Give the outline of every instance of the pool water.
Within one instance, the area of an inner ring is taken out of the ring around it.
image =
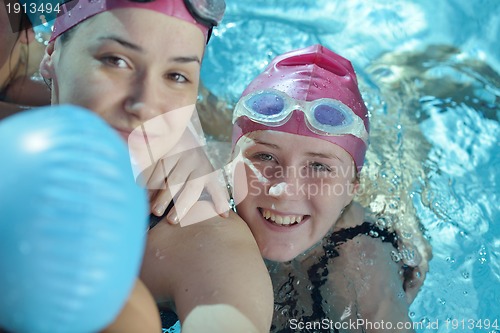
[[[371,142],[363,175],[366,193],[358,199],[366,205],[380,204],[389,211],[388,218],[395,223],[408,221],[424,227],[424,234],[432,246],[432,259],[425,283],[410,309],[410,319],[423,324],[417,332],[500,332],[500,215],[499,211],[500,115],[500,49],[497,44],[500,33],[500,1],[442,0],[402,1],[262,0],[227,0],[227,13],[221,26],[216,29],[205,56],[202,77],[205,84],[214,94],[232,103],[236,102],[243,89],[276,55],[298,48],[320,43],[352,60],[360,81],[362,92],[371,114]]]

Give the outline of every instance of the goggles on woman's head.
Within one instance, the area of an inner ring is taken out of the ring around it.
[[[337,136],[350,134],[359,138],[368,144],[368,135],[363,120],[357,115],[347,106],[340,101],[334,99],[326,98],[318,99],[310,102],[297,100],[280,91],[272,89],[267,89],[254,92],[242,98],[236,106],[233,116],[233,125],[239,117],[246,116],[255,122],[271,127],[277,127],[286,123],[291,117],[293,111],[298,110],[304,113],[308,129],[314,133],[324,136]]]
[[[223,17],[225,10],[225,0],[183,0],[185,5],[189,12],[198,23],[203,25],[209,28],[207,40],[207,44],[212,32],[213,27],[217,26],[221,21]],[[151,2],[156,0],[128,0],[134,2]]]

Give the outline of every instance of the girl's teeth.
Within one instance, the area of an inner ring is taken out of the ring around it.
[[[262,216],[267,220],[269,220],[276,224],[287,226],[299,223],[303,220],[303,216],[288,215],[286,216],[277,215],[268,210],[262,210]]]

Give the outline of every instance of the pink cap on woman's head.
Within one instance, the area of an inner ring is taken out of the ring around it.
[[[100,13],[115,9],[124,8],[139,8],[152,10],[160,13],[186,21],[195,25],[200,29],[207,40],[209,28],[202,24],[198,23],[188,10],[183,0],[158,0],[147,2],[143,2],[127,0],[71,0],[60,6],[61,12],[56,19],[50,41],[52,42],[59,36],[68,30],[89,18]]]
[[[368,133],[369,125],[368,112],[360,93],[355,73],[350,61],[342,57],[321,45],[315,45],[309,47],[289,52],[275,58],[264,71],[252,81],[243,93],[242,97],[259,90],[272,89],[282,91],[296,100],[311,101],[323,98],[329,98],[338,100],[353,110],[355,114],[361,118]],[[279,131],[322,139],[337,145],[341,147],[351,155],[359,171],[363,166],[367,145],[363,140],[351,134],[339,135],[322,135],[312,132],[308,127],[303,113],[295,111],[287,122],[281,126],[273,127],[254,122],[246,116],[242,116],[235,121],[233,128],[233,146],[244,135],[254,131],[263,130]]]

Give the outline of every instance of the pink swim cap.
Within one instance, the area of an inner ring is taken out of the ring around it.
[[[53,31],[50,42],[54,41],[58,36],[87,19],[97,14],[114,9],[125,8],[139,8],[152,10],[164,14],[168,16],[175,17],[193,24],[197,26],[202,32],[207,40],[210,28],[202,24],[198,23],[187,8],[183,0],[155,0],[150,2],[125,0],[71,0],[61,6],[61,14],[57,17],[53,27]]]
[[[309,47],[289,52],[275,58],[264,71],[252,81],[243,93],[242,97],[257,91],[267,89],[274,89],[285,93],[296,100],[313,101],[322,98],[329,98],[338,100],[353,110],[354,113],[362,119],[367,133],[369,129],[368,112],[358,88],[356,75],[350,61],[342,57],[321,45],[315,45]],[[272,130],[322,139],[337,145],[341,147],[351,155],[359,172],[363,166],[367,145],[363,140],[351,134],[339,135],[322,135],[312,132],[306,124],[303,112],[294,111],[291,117],[284,125],[272,127],[252,121],[246,116],[239,117],[234,123],[232,139],[233,147],[242,136],[251,132],[261,130]]]

